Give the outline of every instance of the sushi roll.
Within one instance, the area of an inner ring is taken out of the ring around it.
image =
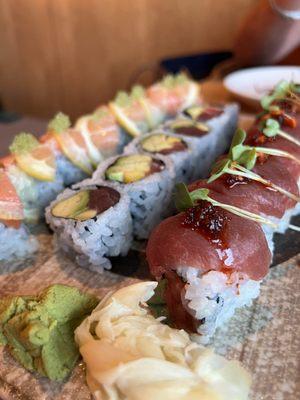
[[[169,206],[171,199],[175,176],[173,164],[168,159],[142,154],[136,154],[134,153],[112,158],[101,164],[95,172],[93,179],[95,183],[101,181],[114,182],[128,194],[130,198],[130,209],[133,221],[133,233],[135,238],[139,240],[147,239],[151,231],[166,215],[170,210]]]
[[[58,245],[71,257],[80,265],[98,272],[111,268],[111,263],[108,257],[115,257],[121,255],[126,255],[131,245],[132,239],[132,222],[129,207],[129,199],[127,195],[114,184],[104,183],[100,185],[84,186],[79,190],[66,189],[46,210],[46,219],[51,228],[55,232]]]
[[[84,116],[78,119],[73,129],[80,131],[85,140],[90,158],[95,168],[102,160],[122,152],[123,148],[130,138],[118,125],[115,118],[107,106],[98,107],[93,114]]]
[[[1,264],[7,265],[7,262],[17,258],[19,259],[23,259],[35,252],[38,248],[38,244],[35,238],[30,233],[28,229],[23,223],[24,217],[24,211],[22,203],[15,189],[6,172],[2,169],[0,169],[0,246],[1,250],[0,255],[0,260]]]
[[[149,239],[146,251],[150,271],[158,280],[165,279],[163,294],[163,300],[167,305],[172,322],[179,328],[184,328],[190,332],[199,333],[201,341],[207,342],[218,327],[222,326],[234,313],[237,308],[251,304],[252,300],[258,296],[261,280],[267,275],[271,259],[271,253],[261,226],[256,222],[242,217],[212,204],[204,200],[198,200],[195,206],[189,207],[184,211],[165,220],[155,228]]]
[[[200,85],[191,79],[184,73],[180,73],[176,75],[167,75],[160,81],[150,86],[147,90],[147,98],[163,112],[167,118],[174,118],[178,113],[191,106],[201,104],[202,100],[200,94]]]
[[[230,104],[223,107],[214,108],[210,107],[194,106],[188,108],[179,117],[166,123],[163,127],[166,132],[171,132],[177,134],[189,143],[193,148],[196,155],[198,168],[195,169],[194,179],[207,177],[214,161],[217,157],[225,152],[229,146],[237,126],[238,110],[237,104]]]
[[[48,126],[48,130],[45,135],[41,138],[41,142],[47,145],[54,152],[55,156],[58,173],[62,178],[65,186],[68,186],[84,179],[92,174],[93,170],[92,162],[89,156],[88,146],[87,145],[85,139],[79,130],[72,129],[70,120],[68,116],[62,113],[58,113],[50,122]]]
[[[174,164],[175,176],[175,182],[183,182],[187,183],[191,181],[195,173],[195,169],[200,166],[196,166],[196,156],[191,145],[181,137],[168,133],[163,133],[158,130],[149,134],[143,135],[135,139],[125,148],[125,152],[131,152],[135,151],[139,153],[144,153],[153,156],[157,155],[162,156],[165,158],[169,158]]]
[[[34,136],[28,133],[21,133],[15,137],[10,147],[11,155],[5,158],[0,161],[16,190],[23,204],[25,221],[32,223],[36,223],[44,214],[44,208],[56,197],[58,193],[62,191],[64,187],[63,181],[56,168],[55,156],[52,150],[46,144],[40,144]]]
[[[151,119],[152,114],[147,106],[147,101],[144,95],[144,91],[142,87],[135,87],[131,93],[129,94],[123,91],[118,93],[116,97],[109,105],[111,111],[118,122],[126,134],[132,137],[135,137],[150,130],[154,124]]]

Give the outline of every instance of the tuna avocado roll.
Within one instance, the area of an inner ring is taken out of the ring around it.
[[[230,104],[223,107],[213,107],[193,106],[188,108],[179,116],[174,120],[168,122],[164,125],[164,129],[167,133],[172,132],[185,140],[192,148],[196,155],[197,165],[193,179],[202,178],[207,177],[211,167],[216,158],[227,150],[229,146],[237,125],[238,107],[236,104]]]
[[[128,154],[119,157],[111,158],[99,166],[93,177],[94,182],[104,180],[117,183],[130,197],[130,209],[133,220],[133,233],[135,238],[139,240],[147,239],[151,231],[166,215],[166,211],[170,212],[170,205],[175,176],[173,163],[168,159],[157,156],[152,156],[144,154]]]
[[[193,150],[191,144],[187,143],[183,138],[170,133],[168,134],[158,131],[137,138],[126,147],[125,151],[136,151],[140,153],[145,153],[151,155],[160,155],[168,158],[173,162],[175,171],[175,182],[184,182],[186,183],[191,181],[194,173],[196,158],[195,152]]]
[[[100,272],[111,267],[108,257],[113,257],[121,255],[126,255],[130,247],[132,240],[132,222],[129,207],[129,197],[120,189],[116,189],[113,185],[105,183],[101,185],[85,186],[77,190],[66,189],[46,210],[46,219],[53,231],[56,233],[57,243],[67,254],[73,258],[75,253],[75,260],[78,264]]]

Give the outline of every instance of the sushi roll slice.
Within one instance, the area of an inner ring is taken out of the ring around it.
[[[158,131],[152,133],[140,136],[135,139],[125,148],[125,152],[131,152],[135,151],[139,153],[144,153],[153,156],[157,155],[162,156],[165,158],[169,158],[174,164],[175,176],[175,182],[183,182],[187,183],[191,182],[193,177],[195,174],[195,169],[200,166],[196,166],[196,156],[191,145],[181,137],[168,133],[169,134]]]
[[[173,164],[169,160],[144,154],[136,154],[132,153],[109,159],[100,165],[94,174],[93,179],[95,183],[104,180],[108,182],[115,182],[130,196],[130,209],[133,221],[133,233],[135,238],[139,240],[147,239],[151,231],[166,215],[170,210],[169,206],[171,199],[175,176]]]
[[[163,127],[165,131],[175,133],[184,138],[193,148],[197,158],[198,168],[195,169],[194,179],[207,177],[213,163],[217,157],[225,152],[229,146],[237,126],[238,112],[238,106],[235,104],[230,104],[223,107],[214,108],[210,107],[194,106],[187,109],[178,117],[174,120],[167,122]]]
[[[252,300],[258,296],[261,280],[267,275],[271,259],[271,254],[265,236],[261,227],[257,222],[244,218],[201,199],[197,204],[176,215],[165,220],[155,228],[149,239],[146,251],[150,271],[158,280],[166,279],[163,299],[167,304],[171,319],[176,326],[200,334],[200,340],[206,343],[218,327],[223,325],[234,313],[237,308],[251,304]]]
[[[131,245],[132,239],[132,222],[129,207],[129,199],[127,195],[113,184],[104,183],[100,185],[84,186],[79,190],[66,189],[46,210],[46,219],[51,228],[55,232],[58,245],[72,258],[80,265],[99,272],[111,268],[111,263],[108,257],[122,256],[126,255]]]
[[[80,132],[84,139],[88,150],[89,156],[95,168],[104,159],[122,152],[124,146],[130,139],[118,125],[115,118],[107,106],[101,106],[92,114],[81,117],[77,121],[74,128]]]
[[[2,169],[0,169],[0,249],[1,247],[0,256],[0,262],[6,264],[10,261],[16,258],[21,259],[25,258],[35,252],[38,248],[38,244],[35,238],[31,234],[23,222],[24,218],[24,212],[22,203],[15,189],[6,172]]]
[[[47,133],[41,138],[41,142],[44,143],[54,151],[58,173],[62,177],[65,187],[82,180],[91,175],[93,171],[93,167],[86,142],[80,131],[75,129],[72,129],[70,120],[68,116],[62,113],[58,113],[49,123]]]
[[[273,251],[272,239],[274,232],[284,233],[290,227],[289,223],[292,215],[299,211],[300,194],[299,189],[300,163],[299,153],[288,151],[282,147],[279,140],[275,146],[254,146],[250,145],[253,141],[253,131],[251,128],[249,134],[239,129],[235,135],[229,153],[216,163],[208,182],[202,181],[196,182],[189,187],[191,191],[203,188],[211,190],[216,200],[268,218],[273,223],[263,227],[265,233],[271,249]]]
[[[160,81],[150,86],[147,90],[147,96],[150,101],[163,111],[167,118],[171,118],[188,107],[202,103],[202,100],[200,96],[200,85],[191,79],[184,73],[180,73],[176,75],[167,75]]]
[[[15,139],[10,147],[11,155],[0,161],[14,186],[23,204],[24,210],[24,217],[27,222],[34,223],[44,215],[44,208],[56,197],[58,193],[62,191],[64,187],[63,181],[57,170],[56,165],[55,156],[52,150],[46,144],[40,144],[34,136],[28,133],[21,133],[15,137]]]
[[[111,111],[115,117],[119,124],[123,129],[129,136],[134,137],[138,136],[150,130],[152,126],[151,113],[147,107],[143,89],[141,87],[138,87],[129,94],[125,92],[119,92],[116,97],[109,105]]]

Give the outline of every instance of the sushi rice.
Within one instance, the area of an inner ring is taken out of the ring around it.
[[[38,247],[38,243],[35,237],[31,235],[27,227],[23,224],[17,229],[10,227],[5,226],[3,223],[0,223],[0,262],[5,262],[13,258],[23,259],[37,251]]]
[[[196,331],[200,334],[199,339],[203,344],[207,343],[218,327],[220,327],[234,315],[236,309],[246,306],[251,305],[252,301],[259,295],[261,281],[250,280],[247,275],[238,272],[234,272],[229,276],[221,271],[210,271],[204,274],[198,269],[191,267],[177,268],[177,273],[186,283],[184,290],[181,294],[183,303],[187,311],[200,322]]]

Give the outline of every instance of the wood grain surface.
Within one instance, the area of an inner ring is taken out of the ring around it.
[[[87,0],[0,0],[0,77],[1,99],[7,109],[30,115],[50,117],[60,109],[74,117],[90,111],[98,104],[112,98],[117,90],[126,89],[141,68],[156,65],[160,58],[209,51],[222,50],[231,48],[239,21],[256,0],[184,0]]]

